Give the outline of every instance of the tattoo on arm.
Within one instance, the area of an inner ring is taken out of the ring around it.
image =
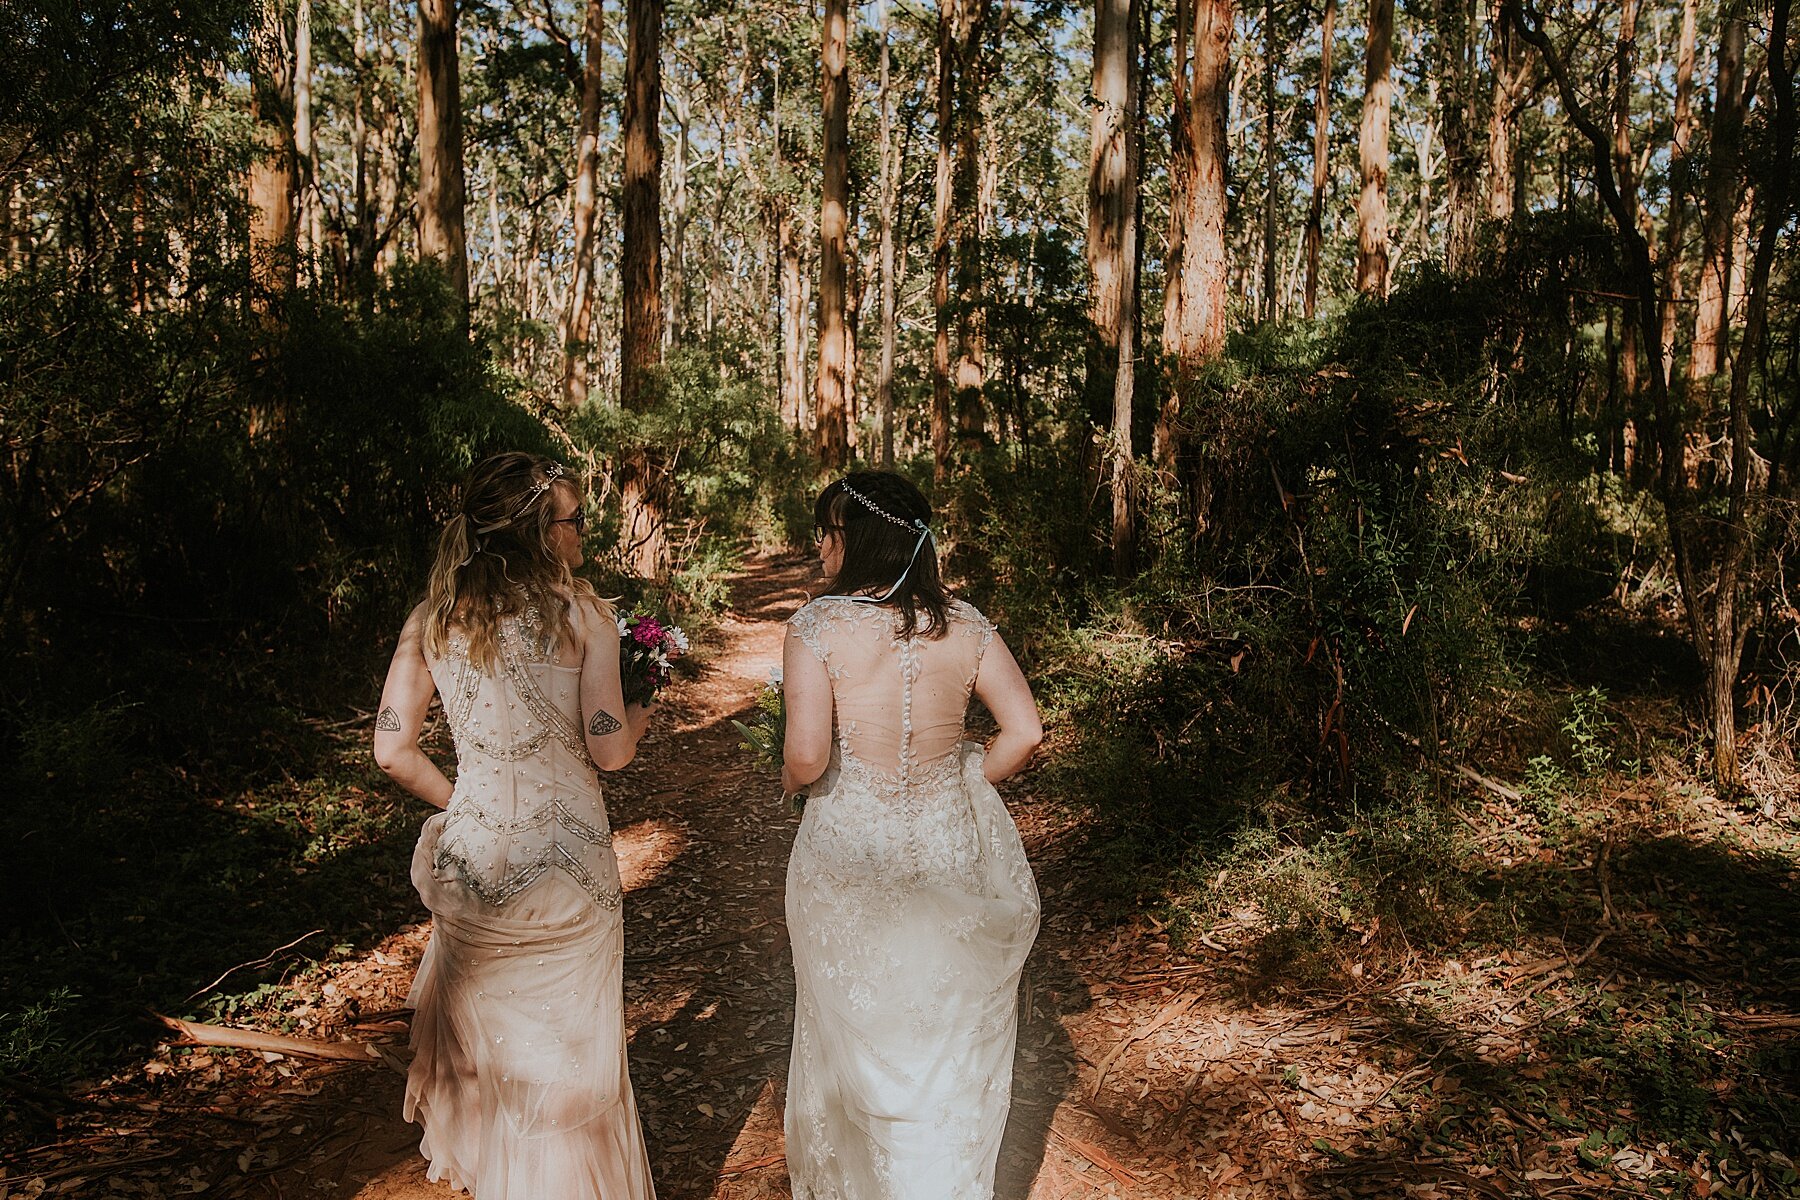
[[[375,726],[376,730],[393,732],[401,730],[402,726],[396,710],[391,706],[386,706],[381,709],[376,719]]]
[[[588,726],[588,734],[595,736],[604,736],[619,731],[623,726],[619,720],[604,711],[596,711]]]

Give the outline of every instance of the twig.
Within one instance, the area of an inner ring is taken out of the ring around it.
[[[1608,865],[1613,846],[1611,839],[1606,837],[1596,858],[1596,877],[1603,908],[1603,921],[1609,928],[1620,924],[1611,896]]]
[[[96,1100],[37,1086],[15,1078],[0,1076],[0,1087],[26,1100],[34,1100],[103,1112],[140,1112],[154,1117],[172,1113],[190,1113],[230,1123],[256,1125],[254,1121],[232,1114],[219,1112],[209,1106],[171,1104],[164,1102],[141,1102],[125,1100]]]
[[[109,1174],[128,1167],[133,1167],[177,1157],[182,1152],[177,1149],[153,1154],[126,1156],[109,1160],[71,1165],[46,1172],[32,1174],[29,1179],[42,1183],[47,1183],[66,1178],[79,1177],[105,1178]]]
[[[297,945],[301,942],[324,931],[323,929],[315,929],[269,952],[260,958],[241,963],[230,968],[210,983],[195,991],[186,999],[191,1001],[210,991],[234,973],[242,969],[269,965],[277,955]]]
[[[1099,1094],[1111,1066],[1131,1045],[1163,1028],[1184,1012],[1199,998],[1199,993],[1190,993],[1166,1003],[1154,1018],[1140,1025],[1124,1037],[1097,1067],[1095,1079],[1089,1093],[1091,1099]]]
[[[1096,1145],[1070,1136],[1052,1124],[1049,1132],[1065,1145],[1122,1184],[1128,1186],[1138,1185],[1142,1182],[1137,1174],[1119,1162]]]

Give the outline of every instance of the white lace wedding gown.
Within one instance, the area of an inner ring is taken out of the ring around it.
[[[787,913],[797,980],[796,1020],[786,1108],[786,1149],[795,1200],[989,1200],[1010,1098],[1019,976],[1038,927],[1039,896],[1017,832],[996,791],[982,776],[982,749],[963,741],[963,715],[993,627],[974,607],[956,601],[944,637],[897,639],[898,614],[883,606],[826,596],[795,614],[790,627],[832,676],[837,741],[827,775],[811,789],[787,871]]]
[[[426,820],[412,863],[412,880],[432,914],[434,929],[407,1003],[416,1009],[404,1114],[425,1126],[421,1147],[432,1180],[444,1179],[483,1200],[651,1200],[654,1194],[627,1068],[622,993],[623,939],[620,880],[598,778],[580,732],[579,667],[560,665],[529,614],[503,622],[496,670],[478,670],[458,637],[432,671],[457,748],[457,783],[447,810]]]

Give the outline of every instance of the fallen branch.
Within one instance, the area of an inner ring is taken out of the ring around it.
[[[1142,1183],[1140,1177],[1097,1146],[1066,1134],[1052,1124],[1049,1132],[1065,1145],[1125,1186],[1135,1186]]]
[[[1190,1007],[1199,997],[1199,993],[1190,993],[1165,1004],[1155,1017],[1128,1033],[1097,1067],[1095,1079],[1090,1091],[1090,1098],[1099,1094],[1111,1066],[1130,1046],[1165,1027]]]
[[[1451,773],[1513,804],[1523,803],[1525,798],[1521,791],[1509,785],[1485,775],[1461,763],[1444,764],[1437,756],[1426,749],[1418,738],[1402,729],[1383,721],[1394,735],[1409,745],[1422,756],[1430,767],[1441,772]]]
[[[719,1171],[721,1178],[739,1175],[779,1164],[785,1162],[785,1152],[768,1154],[752,1159],[726,1163]]]
[[[372,1044],[354,1041],[334,1042],[265,1033],[260,1031],[190,1022],[156,1013],[157,1019],[179,1035],[185,1044],[269,1052],[292,1056],[363,1062],[381,1062],[380,1052]]]

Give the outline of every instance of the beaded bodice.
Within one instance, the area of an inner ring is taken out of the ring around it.
[[[566,872],[597,902],[612,909],[621,902],[618,875],[599,779],[580,730],[579,665],[561,662],[555,639],[546,635],[535,611],[501,620],[495,666],[484,671],[470,659],[466,638],[453,633],[446,654],[431,666],[457,750],[457,777],[434,857],[433,872],[439,879],[457,878],[486,903],[500,906],[553,868]]]

